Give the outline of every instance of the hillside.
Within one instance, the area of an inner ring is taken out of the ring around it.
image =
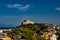
[[[23,21],[22,24],[16,27],[16,28],[12,29],[12,31],[7,34],[11,36],[15,36],[15,37],[18,36],[19,37],[19,36],[24,36],[27,40],[31,40],[33,36],[37,37],[38,39],[37,40],[39,39],[39,40],[46,40],[44,38],[41,38],[41,35],[44,34],[46,32],[48,33],[51,32],[54,33],[58,31],[60,32],[60,27],[58,27],[57,25],[54,25],[54,24],[36,23],[35,22],[32,24],[32,22],[31,21]],[[34,37],[33,40],[34,40]],[[52,31],[52,30],[54,30]],[[25,23],[24,22],[25,22]],[[27,23],[26,22],[27,22]],[[26,24],[25,23],[26,23]],[[54,31],[54,32],[53,32]]]

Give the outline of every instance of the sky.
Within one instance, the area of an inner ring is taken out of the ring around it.
[[[23,20],[29,20],[40,23],[48,23],[60,25],[60,0],[0,0],[0,23],[7,24],[9,25],[10,24],[16,25],[14,26],[20,25]]]

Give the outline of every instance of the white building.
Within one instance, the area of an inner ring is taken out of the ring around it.
[[[23,24],[33,24],[35,23],[29,20],[25,20],[24,19]]]

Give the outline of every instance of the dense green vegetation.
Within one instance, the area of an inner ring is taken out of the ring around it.
[[[22,24],[13,29],[12,30],[12,31],[7,34],[13,36],[18,36],[16,35],[21,36],[23,36],[21,35],[26,36],[24,37],[28,40],[44,40],[45,39],[41,37],[40,34],[44,32],[44,30],[49,26],[45,26],[45,24],[40,23],[42,24],[40,24],[37,23],[33,24],[28,24],[24,25]],[[39,35],[35,36],[33,35],[37,33],[37,34]],[[37,39],[35,39],[35,38],[36,38]]]

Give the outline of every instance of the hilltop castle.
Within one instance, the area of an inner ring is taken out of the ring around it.
[[[34,24],[35,22],[29,20],[25,20],[21,23],[26,24]]]

